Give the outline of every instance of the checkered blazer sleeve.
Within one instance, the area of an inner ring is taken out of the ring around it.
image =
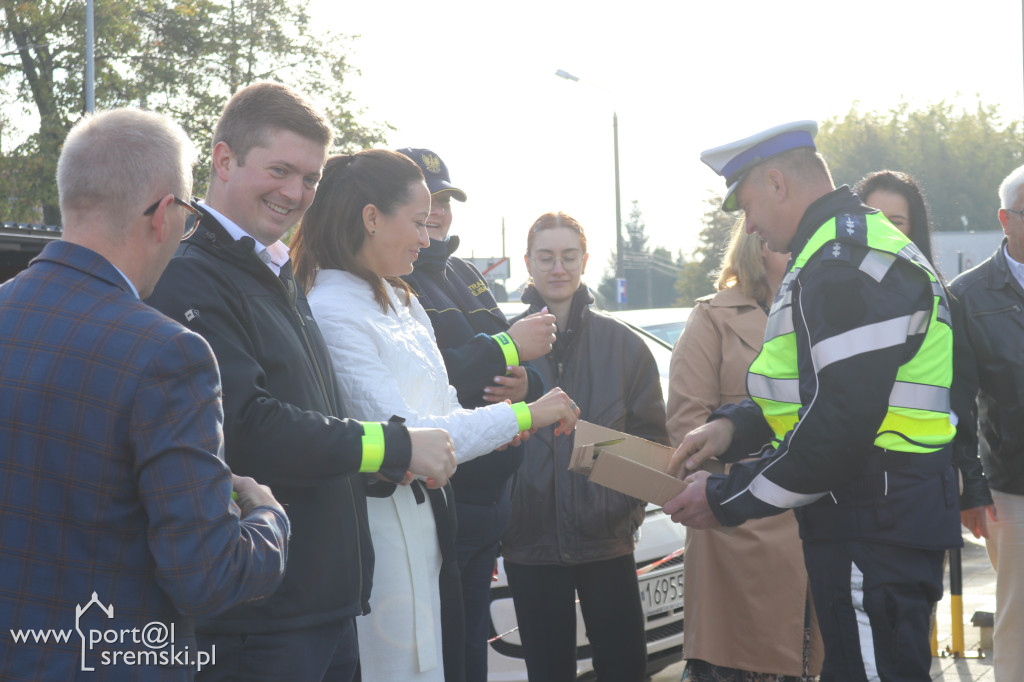
[[[202,337],[184,330],[170,338],[145,368],[134,403],[129,439],[134,454],[139,496],[149,517],[148,543],[156,564],[156,576],[160,585],[183,614],[208,618],[238,603],[267,596],[278,586],[284,573],[289,529],[287,518],[275,510],[259,507],[239,523],[239,510],[230,498],[232,486],[230,471],[222,459],[223,443],[220,377],[212,352]]]

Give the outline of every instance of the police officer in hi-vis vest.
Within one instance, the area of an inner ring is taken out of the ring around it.
[[[771,250],[793,254],[770,312],[762,350],[748,370],[747,389],[752,399],[718,409],[705,425],[688,434],[673,457],[672,470],[688,473],[711,456],[734,463],[726,475],[692,472],[687,489],[663,507],[675,520],[695,528],[739,525],[746,520],[796,510],[813,599],[826,650],[822,680],[930,680],[929,614],[942,592],[943,550],[961,546],[957,481],[951,461],[951,443],[955,429],[950,417],[949,392],[952,376],[952,332],[946,295],[932,268],[916,247],[878,211],[863,205],[846,186],[835,189],[826,164],[814,145],[817,123],[804,121],[780,126],[703,153],[702,158],[729,186],[722,209],[744,211],[747,231],[758,233]]]

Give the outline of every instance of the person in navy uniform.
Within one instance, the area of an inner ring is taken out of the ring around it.
[[[744,211],[747,232],[759,234],[772,251],[792,253],[788,269],[770,312],[762,349],[747,373],[748,400],[718,408],[704,425],[687,434],[671,463],[689,470],[712,455],[734,462],[728,475],[690,474],[688,487],[664,507],[673,519],[695,528],[731,526],[793,508],[797,513],[814,603],[826,649],[822,680],[927,680],[930,668],[929,617],[942,592],[942,562],[945,549],[961,546],[958,489],[951,456],[950,386],[952,381],[952,328],[946,293],[930,265],[915,245],[879,212],[863,205],[846,186],[835,189],[826,164],[814,148],[815,121],[786,124],[702,153],[702,160],[728,181],[723,209]]]

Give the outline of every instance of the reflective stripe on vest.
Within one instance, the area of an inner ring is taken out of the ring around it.
[[[951,441],[955,431],[949,419],[949,389],[952,378],[952,333],[945,291],[930,265],[914,244],[879,213],[863,215],[841,215],[822,225],[811,237],[793,262],[782,283],[770,312],[762,350],[751,365],[747,379],[748,393],[760,406],[778,444],[797,425],[801,406],[795,330],[792,311],[792,293],[799,273],[815,254],[827,247],[840,254],[843,245],[858,244],[870,249],[858,268],[879,283],[899,259],[912,263],[927,274],[931,282],[933,305],[930,313],[920,312],[860,327],[819,342],[809,349],[816,374],[828,365],[859,354],[902,344],[910,337],[925,335],[918,352],[898,370],[896,380],[888,400],[889,408],[874,441],[875,446],[887,450],[924,453],[937,451]]]

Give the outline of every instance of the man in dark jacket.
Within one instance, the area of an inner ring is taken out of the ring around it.
[[[555,319],[545,311],[510,327],[480,273],[473,265],[453,255],[459,244],[458,236],[448,236],[452,221],[451,198],[466,201],[466,193],[451,184],[447,168],[439,156],[427,149],[406,148],[398,150],[416,162],[424,173],[432,201],[427,227],[431,242],[429,249],[421,250],[412,274],[405,277],[430,317],[451,385],[455,387],[462,407],[473,408],[510,398],[511,402],[536,400],[544,393],[544,384],[537,372],[522,364],[549,352],[555,339]],[[522,460],[522,446],[516,445],[460,465],[452,479],[458,523],[456,545],[461,576],[465,617],[466,682],[485,682],[487,675],[487,641],[489,634],[489,592],[499,541],[509,521],[508,481]]]
[[[758,455],[757,459],[734,463],[728,475],[691,474],[688,488],[664,506],[673,519],[697,528],[738,525],[747,519],[796,510],[814,602],[825,647],[823,679],[908,681],[928,679],[930,667],[929,620],[933,605],[941,596],[943,551],[962,545],[956,479],[951,457],[950,388],[952,377],[952,329],[945,292],[921,251],[878,212],[862,204],[847,187],[835,189],[826,164],[813,147],[817,123],[803,120],[704,152],[701,158],[728,181],[724,210],[743,210],[748,231],[760,235],[771,250],[793,254],[770,313],[762,350],[749,369],[747,385],[753,400],[718,408],[707,423],[686,436],[674,457],[676,463],[688,457],[687,469],[716,454],[730,461]]]
[[[1024,418],[1024,399],[1020,390],[1024,383],[1024,167],[1019,167],[1004,180],[999,189],[1001,207],[998,216],[1006,237],[994,255],[978,266],[958,276],[950,286],[955,297],[954,312],[956,335],[954,409],[960,417],[953,449],[961,460],[980,454],[994,507],[976,507],[972,531],[985,536],[990,558],[997,575],[996,608],[993,638],[995,680],[1024,680],[1024,651],[1019,644],[1024,640]]]
[[[275,594],[265,601],[239,607],[198,625],[201,646],[216,646],[217,666],[204,671],[205,679],[258,680],[353,680],[358,662],[355,617],[367,611],[373,571],[373,551],[366,518],[365,485],[360,472],[399,482],[410,472],[432,478],[431,486],[443,485],[456,464],[448,433],[437,429],[408,429],[400,423],[361,423],[343,418],[330,358],[303,293],[295,286],[286,246],[278,240],[297,223],[312,201],[332,136],[326,120],[300,94],[278,83],[256,83],[233,95],[215,128],[211,180],[198,232],[181,247],[148,302],[206,338],[220,363],[224,396],[226,458],[232,469],[270,485],[292,518],[293,538],[285,579]]]

